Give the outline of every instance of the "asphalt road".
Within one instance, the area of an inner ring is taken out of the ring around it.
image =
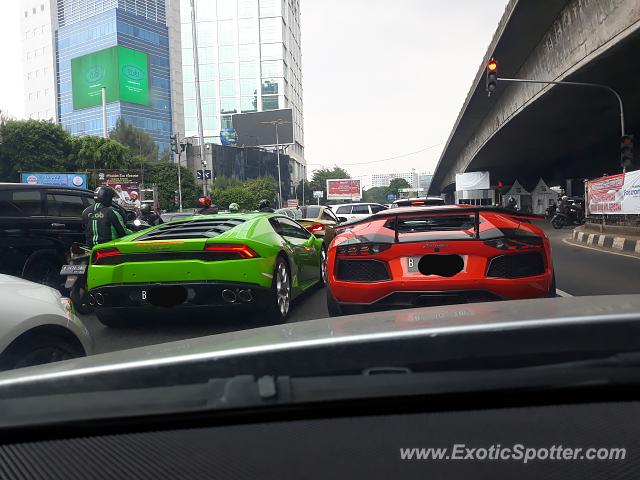
[[[609,294],[640,293],[640,257],[632,258],[612,253],[597,251],[566,243],[571,239],[572,229],[554,230],[547,223],[543,225],[551,241],[558,289],[567,294],[575,296]],[[206,318],[184,318],[169,320],[140,322],[128,328],[118,329],[107,328],[100,324],[94,316],[83,317],[95,341],[96,354],[208,335],[258,326],[258,313],[249,316],[245,314],[239,315],[231,311],[216,311]],[[289,323],[328,317],[324,289],[315,288],[293,303]]]

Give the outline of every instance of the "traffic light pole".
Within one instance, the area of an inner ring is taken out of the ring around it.
[[[619,104],[621,137],[622,136],[626,135],[625,130],[625,123],[623,103],[620,94],[612,88],[606,85],[594,83],[582,82],[560,81],[549,81],[525,79],[507,78],[498,77],[498,82],[528,83],[554,85],[588,87],[603,89],[613,94],[616,98]]]

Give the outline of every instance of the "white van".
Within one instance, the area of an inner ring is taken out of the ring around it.
[[[349,204],[344,204],[331,206],[332,211],[339,217],[344,217],[348,221],[360,220],[378,212],[387,209],[386,206],[376,203],[353,203]]]

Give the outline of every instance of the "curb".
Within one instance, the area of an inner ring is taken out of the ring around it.
[[[573,240],[591,246],[604,248],[622,252],[627,252],[640,254],[640,240],[631,239],[624,237],[604,234],[592,233],[576,230],[573,231]]]

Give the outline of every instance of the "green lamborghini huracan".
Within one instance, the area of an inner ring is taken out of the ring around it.
[[[165,312],[170,309],[185,315],[197,309],[206,310],[220,306],[241,307],[253,307],[260,310],[268,323],[284,322],[288,316],[292,299],[316,284],[326,282],[326,253],[322,240],[286,216],[273,213],[258,212],[240,214],[200,215],[170,222],[94,247],[92,251],[87,280],[90,302],[95,306],[97,318],[106,326],[123,326],[140,313]]]

